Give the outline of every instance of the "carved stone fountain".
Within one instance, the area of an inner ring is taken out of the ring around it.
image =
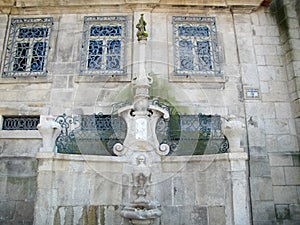
[[[120,214],[123,218],[128,219],[131,224],[136,225],[149,225],[153,224],[154,220],[162,215],[159,203],[153,199],[154,197],[151,191],[151,187],[154,165],[161,161],[161,156],[169,153],[169,146],[165,144],[159,144],[155,133],[155,129],[158,119],[162,117],[167,120],[170,117],[168,111],[156,105],[149,104],[149,89],[152,83],[152,78],[145,74],[145,54],[147,35],[145,28],[146,23],[142,14],[137,26],[138,30],[138,51],[141,62],[139,65],[139,74],[132,82],[135,93],[133,104],[119,109],[118,113],[125,121],[127,125],[127,133],[123,144],[118,143],[114,145],[113,151],[117,155],[124,158],[128,163],[124,170],[124,174],[130,177],[129,188],[129,202],[125,202]]]

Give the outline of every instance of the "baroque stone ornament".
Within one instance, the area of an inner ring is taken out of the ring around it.
[[[138,30],[137,34],[136,34],[138,38],[138,41],[145,40],[147,40],[148,34],[146,31],[146,25],[147,25],[146,21],[145,21],[143,16],[145,15],[143,14],[141,14],[141,16],[137,25],[136,26],[136,27]]]
[[[143,13],[137,26],[139,30],[137,34],[139,42],[137,48],[140,58],[139,73],[132,81],[133,88],[135,93],[132,104],[123,107],[118,110],[119,116],[123,118],[127,126],[127,133],[123,143],[116,143],[113,149],[114,153],[129,163],[123,173],[127,176],[132,178],[132,182],[122,188],[129,187],[129,194],[126,201],[123,205],[120,214],[124,219],[128,220],[130,224],[137,225],[150,225],[154,223],[155,219],[159,218],[162,214],[159,203],[155,200],[155,193],[153,192],[152,177],[156,177],[160,173],[157,166],[161,161],[161,157],[167,155],[170,150],[169,145],[159,143],[156,133],[156,126],[160,118],[166,120],[170,119],[168,110],[158,105],[150,104],[150,97],[149,90],[154,80],[145,72],[146,52],[146,41],[139,41],[147,39],[147,34],[145,30],[146,23],[143,18]]]

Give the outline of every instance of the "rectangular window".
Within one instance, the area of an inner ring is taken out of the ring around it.
[[[84,18],[83,38],[81,55],[80,70],[80,75],[125,75],[126,72],[125,67],[125,50],[127,30],[127,16],[89,16]]]
[[[50,35],[53,23],[53,18],[25,18],[21,19],[15,18],[11,19],[11,23],[9,32],[8,37],[7,47],[5,56],[3,72],[2,77],[8,78],[23,77],[34,76],[32,77],[41,76],[46,76],[47,74],[46,66],[49,48]]]
[[[2,129],[5,130],[37,130],[37,125],[39,124],[40,120],[40,116],[3,116],[3,120]]]
[[[174,75],[188,76],[192,75],[215,76],[221,76],[221,71],[220,60],[218,43],[215,18],[211,17],[195,17],[173,16],[173,30],[174,58]]]

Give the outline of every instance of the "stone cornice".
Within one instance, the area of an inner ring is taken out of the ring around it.
[[[263,5],[265,6],[269,4],[271,0],[202,0],[108,0],[48,0],[0,0],[0,13],[7,14],[9,13],[14,14],[31,14],[37,12],[43,12],[45,11],[57,13],[61,12],[64,13],[70,12],[71,13],[78,13],[85,10],[90,7],[95,10],[100,9],[103,7],[113,8],[134,9],[142,9],[162,7],[162,8],[175,7],[220,7],[225,8],[236,7],[257,8]]]

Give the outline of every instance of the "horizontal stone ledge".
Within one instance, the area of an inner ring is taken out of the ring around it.
[[[230,153],[216,154],[202,155],[180,156],[166,156],[162,157],[162,163],[167,163],[188,162],[200,162],[223,161],[237,161],[241,160],[244,161],[248,160],[248,155],[244,151],[240,153]],[[82,161],[101,162],[105,162],[122,163],[126,162],[126,159],[122,159],[121,157],[113,156],[86,155],[78,154],[79,155],[73,154],[66,154],[47,152],[39,152],[36,154],[36,158],[39,159],[63,160],[68,161]]]
[[[201,155],[181,156],[167,156],[163,157],[162,161],[167,163],[174,162],[198,162],[196,161],[202,162],[221,161],[231,161],[244,160],[242,161],[248,160],[248,156],[247,153],[243,152],[238,152],[240,153],[227,153],[215,154]]]
[[[271,156],[273,155],[276,156],[300,156],[300,152],[298,151],[287,151],[285,152],[271,152],[267,153]]]
[[[106,162],[121,163],[125,162],[124,159],[121,158],[116,156],[106,156],[94,155],[74,154],[65,154],[49,152],[39,152],[36,154],[36,158],[39,160],[46,159],[51,160],[55,160],[74,161],[81,161],[100,162]]]
[[[196,0],[140,0],[109,0],[111,1],[103,0],[92,0],[88,1],[78,0],[64,1],[50,0],[46,1],[42,0],[15,0],[17,1],[10,0],[5,1],[1,1],[0,7],[18,7],[22,8],[27,7],[41,7],[46,6],[44,7],[55,6],[82,6],[87,5],[91,6],[104,5],[132,5],[136,4],[159,5],[169,5],[192,6],[214,6],[221,7],[240,6],[244,6],[259,7],[265,0],[249,0],[245,1],[235,0],[213,0],[215,1],[208,0],[204,0],[200,1]]]
[[[42,138],[38,130],[1,130],[0,133],[0,139],[42,139]]]

